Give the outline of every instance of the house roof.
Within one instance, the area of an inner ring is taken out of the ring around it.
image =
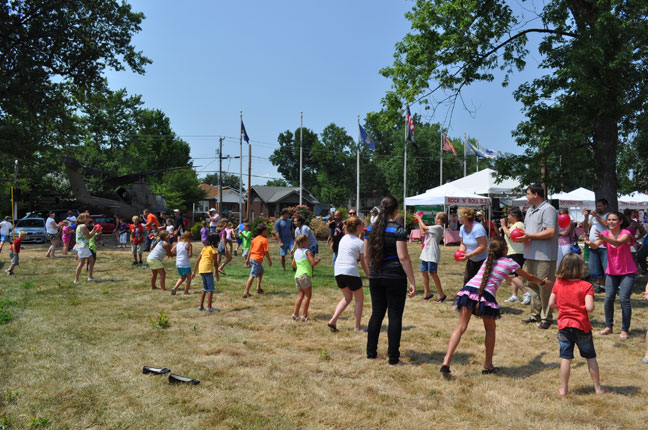
[[[265,203],[273,203],[281,201],[291,194],[295,193],[295,194],[299,195],[299,187],[290,187],[268,186],[253,186],[252,188]],[[318,200],[307,190],[303,188],[302,199],[311,204],[319,204]]]
[[[223,203],[239,203],[239,194],[238,190],[233,189],[229,187],[223,187]],[[198,187],[205,191],[206,194],[205,199],[215,199],[220,201],[219,196],[219,187],[206,184],[200,184]],[[243,201],[246,201],[246,197],[244,193],[243,197]]]

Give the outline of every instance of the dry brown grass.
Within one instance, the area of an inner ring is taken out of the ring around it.
[[[633,297],[633,329],[629,340],[621,343],[616,336],[595,337],[603,385],[612,389],[611,395],[595,396],[584,359],[574,359],[570,398],[557,399],[559,357],[555,326],[545,331],[519,323],[528,312],[527,306],[503,304],[511,289],[503,287],[498,297],[505,313],[499,323],[494,363],[502,369],[499,375],[481,376],[484,332],[480,321],[473,320],[454,358],[452,380],[443,379],[438,370],[457,316],[449,302],[439,305],[423,302],[421,292],[406,304],[401,351],[407,366],[393,369],[386,364],[386,332],[381,335],[378,361],[364,360],[366,335],[352,331],[352,311],[348,308],[339,323],[340,333],[331,334],[325,325],[341,295],[334,284],[329,251],[323,251],[324,262],[316,271],[310,323],[294,323],[290,318],[295,295],[291,272],[281,273],[276,245],[270,245],[275,266],[266,270],[263,296],[240,299],[247,272],[238,256],[218,283],[214,302],[223,312],[210,315],[197,312],[200,284],[194,280],[191,296],[173,296],[148,289],[150,271],[131,268],[129,252],[100,248],[96,284],[72,285],[73,258],[44,259],[44,247],[28,246],[22,254],[16,277],[0,277],[0,299],[15,319],[0,327],[2,409],[11,428],[27,428],[31,420],[58,429],[257,429],[468,428],[644,428],[648,416],[646,386],[648,366],[641,364],[648,308],[637,293]],[[460,288],[462,267],[451,258],[454,247],[443,251],[440,273],[450,297]],[[169,367],[176,373],[202,380],[199,386],[170,386],[165,378],[141,374],[142,365]],[[152,328],[147,319],[165,311],[171,322],[167,329]],[[595,329],[603,325],[602,297],[598,297],[593,319]],[[176,279],[174,263],[168,259],[169,284]],[[366,302],[363,322],[369,321],[370,304]],[[409,248],[417,264],[419,245]],[[638,280],[636,291],[641,290],[646,279]],[[1,254],[0,262],[6,264],[7,253]]]

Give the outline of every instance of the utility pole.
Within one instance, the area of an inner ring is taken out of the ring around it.
[[[222,218],[223,215],[222,212],[222,158],[223,160],[222,151],[222,143],[224,139],[225,138],[221,137],[219,139],[219,193],[218,208],[218,212]]]

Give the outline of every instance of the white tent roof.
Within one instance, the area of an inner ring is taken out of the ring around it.
[[[618,199],[619,203],[619,208],[623,209],[628,208],[632,209],[634,208],[639,209],[648,208],[648,195],[640,192],[633,192],[632,194],[620,196]]]
[[[458,188],[451,183],[448,183],[429,190],[422,194],[405,198],[405,206],[426,205],[446,205],[469,206],[481,206],[488,205],[490,200],[489,198],[468,192]]]
[[[512,194],[514,189],[522,187],[519,181],[515,179],[505,179],[500,184],[496,183],[496,172],[492,169],[488,168],[450,182],[452,185],[466,192],[485,195],[492,194]]]
[[[593,209],[595,206],[595,201],[594,192],[581,187],[569,192],[562,192],[551,195],[548,199],[552,200],[557,199],[561,208],[565,208],[576,207]],[[528,205],[527,199],[523,196],[513,201],[513,206],[523,206]]]

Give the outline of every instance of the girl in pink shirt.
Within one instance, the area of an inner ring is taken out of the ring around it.
[[[514,260],[507,257],[508,249],[506,243],[503,238],[497,237],[492,239],[489,245],[487,257],[476,275],[468,281],[464,288],[457,293],[456,300],[456,307],[460,314],[460,318],[451,336],[446,354],[440,372],[449,375],[452,357],[463,335],[467,328],[472,315],[482,318],[486,332],[485,337],[486,354],[482,374],[488,374],[497,373],[498,368],[493,366],[492,360],[495,343],[495,322],[500,316],[499,306],[495,298],[497,290],[503,281],[514,273],[530,282],[543,286],[551,281],[541,279],[534,275],[526,273]]]
[[[613,333],[614,313],[614,305],[617,292],[619,293],[622,312],[622,322],[620,338],[627,339],[630,327],[631,317],[631,306],[630,297],[637,274],[637,269],[631,253],[631,247],[634,241],[631,232],[626,229],[629,221],[619,212],[610,212],[607,217],[608,231],[597,232],[597,240],[593,242],[586,238],[586,242],[591,248],[595,249],[605,243],[608,256],[608,263],[606,271],[605,286],[606,293],[604,305],[606,324],[606,328],[598,333],[602,335],[607,335]]]

